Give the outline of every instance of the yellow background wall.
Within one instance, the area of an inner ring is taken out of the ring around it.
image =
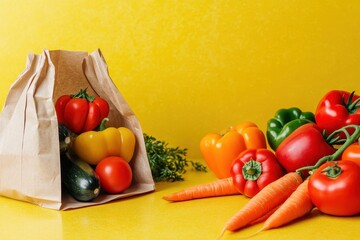
[[[298,107],[305,111],[314,111],[317,103],[328,90],[337,89],[360,92],[360,1],[308,0],[218,0],[191,0],[185,1],[167,0],[116,0],[110,1],[66,0],[58,1],[24,0],[18,1],[0,0],[0,106],[4,103],[9,87],[25,67],[25,62],[28,52],[39,53],[45,48],[52,50],[60,49],[92,52],[100,48],[108,64],[111,77],[141,122],[143,131],[158,138],[188,149],[188,157],[200,158],[198,145],[201,138],[209,131],[218,131],[231,125],[250,120],[256,123],[265,131],[267,121],[279,108]]]

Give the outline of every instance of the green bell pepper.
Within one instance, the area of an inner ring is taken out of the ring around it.
[[[269,120],[267,124],[267,129],[266,133],[269,146],[275,151],[282,141],[288,137],[294,130],[303,125],[307,123],[311,123],[311,122],[315,123],[315,118],[313,112],[302,112],[299,108],[294,107],[287,109],[281,109],[276,112],[274,117]]]

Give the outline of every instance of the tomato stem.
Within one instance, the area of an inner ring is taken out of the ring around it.
[[[323,169],[321,172],[325,173],[326,176],[330,178],[335,178],[339,176],[342,172],[342,170],[338,165],[337,161],[335,161],[334,164],[334,166],[329,166]]]
[[[349,113],[354,113],[359,109],[360,105],[360,104],[358,104],[360,100],[360,98],[357,99],[353,102],[352,102],[355,91],[353,91],[349,96],[348,100],[349,101],[345,102],[344,97],[343,95],[343,101],[345,106]]]
[[[301,171],[308,170],[310,174],[310,175],[319,167],[324,163],[328,161],[333,161],[339,158],[343,152],[346,148],[357,140],[360,136],[360,126],[351,124],[353,125],[348,125],[339,129],[335,131],[329,135],[330,138],[342,132],[345,134],[346,138],[345,142],[341,146],[334,154],[325,156],[319,159],[317,163],[313,166],[308,166],[297,169],[296,172],[301,173]],[[355,130],[351,135],[349,134],[348,129],[349,128],[354,128]]]

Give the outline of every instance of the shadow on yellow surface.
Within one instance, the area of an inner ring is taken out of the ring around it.
[[[31,239],[171,239],[216,239],[227,221],[249,200],[245,197],[240,195],[202,199],[175,203],[170,203],[162,199],[163,196],[197,184],[213,181],[216,177],[211,173],[202,173],[189,170],[185,175],[185,181],[173,183],[158,183],[155,192],[121,200],[102,205],[66,211],[58,211],[45,209],[34,205],[5,198],[0,196],[0,222],[1,230],[0,239],[23,239],[31,237]],[[308,216],[280,228],[260,233],[248,239],[275,239],[279,240],[286,239],[355,239],[360,237],[360,216],[343,218],[324,215],[315,210]],[[261,228],[261,223],[234,233],[226,232],[221,239],[240,239],[256,232]]]

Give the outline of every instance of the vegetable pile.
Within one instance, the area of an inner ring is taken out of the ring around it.
[[[60,96],[55,103],[55,107],[58,119],[62,182],[65,188],[73,198],[79,201],[91,201],[98,197],[101,192],[112,194],[117,194],[123,192],[130,187],[132,180],[132,170],[129,163],[133,157],[136,140],[134,133],[130,129],[123,127],[105,127],[109,110],[109,105],[104,98],[89,96],[85,89],[76,94]]]
[[[62,182],[65,188],[73,198],[79,201],[91,201],[98,197],[101,192],[109,194],[116,194],[124,192],[130,187],[132,180],[132,170],[129,163],[133,157],[136,143],[136,139],[134,133],[129,129],[125,127],[106,127],[107,118],[110,110],[109,105],[104,99],[88,95],[86,89],[82,89],[77,94],[60,96],[55,103],[55,107],[58,120],[59,139],[61,160],[61,166]],[[155,182],[165,181],[172,182],[184,180],[183,175],[186,171],[186,168],[190,165],[197,171],[206,171],[206,167],[200,163],[192,161],[186,159],[187,149],[183,149],[178,147],[171,147],[164,141],[159,140],[152,136],[144,134],[145,145],[152,175]]]
[[[200,140],[200,150],[205,161],[208,166],[218,179],[212,182],[199,185],[162,197],[167,201],[176,202],[211,197],[231,195],[243,195],[251,199],[225,224],[220,236],[227,231],[234,232],[259,222],[264,222],[262,227],[257,233],[282,226],[292,221],[308,214],[315,208],[325,214],[336,216],[352,216],[360,214],[360,97],[351,92],[339,90],[332,90],[325,94],[318,103],[315,112],[304,112],[300,109],[295,107],[278,110],[268,122],[265,135],[253,122],[245,122],[222,133],[209,133]]]

